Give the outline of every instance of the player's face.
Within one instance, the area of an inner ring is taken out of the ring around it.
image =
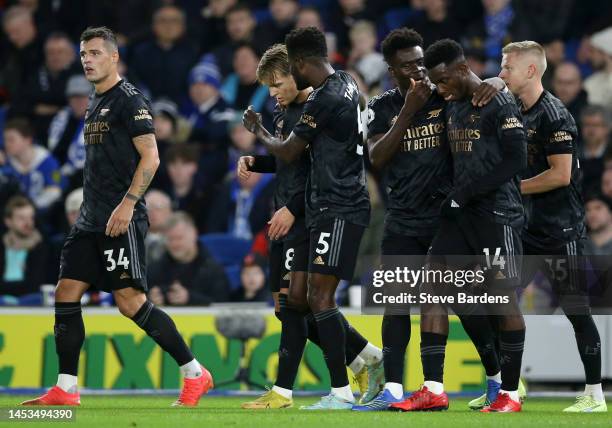
[[[290,73],[286,75],[275,75],[273,83],[268,84],[270,96],[274,97],[281,107],[285,107],[295,100],[299,92],[296,85],[295,81]]]
[[[503,54],[499,77],[505,82],[507,87],[513,94],[518,95],[524,88],[528,80],[528,64],[525,59],[516,53]]]
[[[34,208],[31,206],[24,206],[14,210],[11,217],[5,218],[6,226],[12,231],[20,237],[27,237],[31,235],[34,230]]]
[[[463,76],[463,70],[458,66],[461,64],[455,64],[448,66],[442,63],[428,70],[428,75],[431,82],[437,86],[438,93],[447,101],[459,100],[465,97],[466,91]]]
[[[85,77],[92,83],[97,83],[103,81],[114,73],[116,73],[118,60],[118,51],[112,51],[107,43],[101,38],[94,38],[90,40],[81,42],[80,49],[80,56],[82,65],[85,73]]]
[[[291,60],[290,58],[290,71],[293,78],[296,84],[298,91],[301,91],[311,86],[306,77],[306,72],[307,64],[302,60],[297,59]]]
[[[414,47],[397,50],[389,64],[389,71],[391,75],[397,82],[400,87],[405,90],[410,87],[410,78],[416,81],[424,79],[427,75],[427,71],[424,65],[423,52],[422,48],[419,45]]]

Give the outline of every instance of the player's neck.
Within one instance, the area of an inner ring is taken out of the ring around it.
[[[99,82],[94,84],[96,94],[103,94],[117,84],[121,79],[118,73],[110,74],[103,80]]]
[[[315,89],[322,85],[329,76],[335,73],[335,71],[329,63],[325,63],[320,67],[318,69],[310,81],[311,87]]]
[[[538,100],[544,91],[541,81],[525,88],[525,90],[520,93],[519,96],[523,105],[524,110],[529,110]]]

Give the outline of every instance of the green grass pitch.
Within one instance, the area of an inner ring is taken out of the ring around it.
[[[366,413],[346,411],[324,412],[300,411],[298,406],[316,401],[316,397],[301,397],[296,399],[293,409],[258,411],[248,411],[238,408],[245,398],[235,397],[204,397],[197,408],[169,408],[174,397],[162,396],[82,396],[82,406],[76,409],[76,422],[66,423],[35,422],[33,426],[103,427],[107,428],[138,427],[195,427],[202,428],[217,427],[234,428],[248,427],[267,428],[283,427],[292,428],[338,427],[396,428],[430,427],[475,428],[494,427],[498,428],[551,427],[612,427],[612,413],[592,414],[564,414],[560,411],[573,402],[569,399],[528,399],[521,414],[483,414],[467,410],[467,399],[451,399],[451,406],[448,412],[416,413],[372,412]],[[0,409],[14,408],[16,404],[31,397],[8,395],[0,395]],[[0,422],[0,426],[18,427],[31,424],[22,422]]]

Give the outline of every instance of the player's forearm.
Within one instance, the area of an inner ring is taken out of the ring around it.
[[[143,197],[151,182],[160,163],[157,153],[143,156],[141,154],[141,158],[138,164],[130,186],[126,194],[125,199],[129,200],[135,203],[141,198]]]
[[[570,183],[571,175],[559,168],[551,168],[534,177],[527,179],[521,181],[521,192],[524,194],[534,194],[547,192],[559,188],[568,186]]]
[[[412,121],[413,115],[407,112],[402,109],[396,121],[386,134],[375,141],[370,140],[368,144],[370,162],[375,169],[380,169],[386,165],[400,149],[403,138],[407,129]]]
[[[259,139],[270,153],[279,157],[285,162],[290,163],[298,158],[303,150],[302,148],[289,144],[289,139],[285,140],[280,139],[273,136],[260,124],[258,127],[256,134]]]

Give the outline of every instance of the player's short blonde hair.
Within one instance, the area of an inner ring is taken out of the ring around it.
[[[539,73],[543,75],[547,67],[546,54],[543,46],[538,43],[534,41],[521,41],[507,44],[502,50],[502,54],[516,53],[521,54],[531,54],[536,60],[536,65]]]
[[[287,50],[286,46],[283,44],[276,44],[267,49],[261,58],[257,68],[256,75],[259,82],[265,84],[273,84],[277,76],[286,76],[290,74],[289,62]]]

